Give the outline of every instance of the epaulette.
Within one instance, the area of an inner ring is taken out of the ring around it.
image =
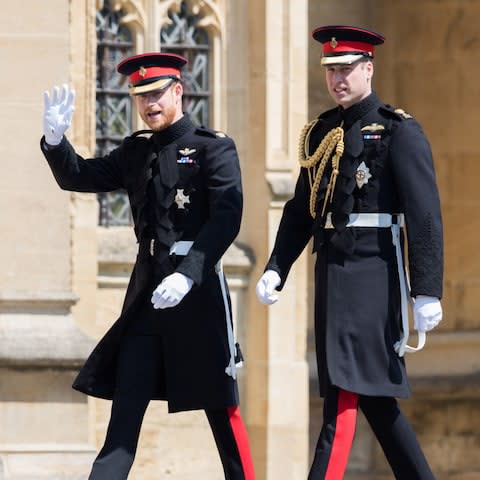
[[[216,130],[211,129],[203,126],[200,126],[196,127],[196,132],[200,135],[207,136],[215,138],[226,138],[227,136],[224,132]]]
[[[142,135],[151,134],[153,133],[153,131],[144,129],[145,130],[139,130],[134,132],[130,135],[124,138],[123,143],[125,147],[130,148],[134,147],[137,145],[138,147],[138,140],[140,140],[144,142],[148,141],[149,137],[142,137]]]
[[[140,135],[151,134],[153,133],[153,131],[149,129],[141,129],[143,130],[139,130],[132,133],[128,138],[134,138],[140,136]]]
[[[386,104],[380,107],[379,110],[385,112],[396,119],[401,120],[411,119],[414,117],[413,116],[403,110],[403,109],[391,107],[393,106]]]
[[[318,119],[324,119],[329,117],[336,113],[338,113],[338,107],[335,107],[322,113],[318,116]]]

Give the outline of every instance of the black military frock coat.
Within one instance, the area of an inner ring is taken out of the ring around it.
[[[238,233],[242,211],[242,193],[239,161],[233,140],[221,133],[195,126],[186,116],[162,132],[156,132],[147,139],[142,135],[127,137],[118,148],[102,158],[85,159],[77,154],[66,138],[55,148],[47,148],[42,138],[42,150],[60,187],[65,190],[87,192],[101,192],[125,189],[128,194],[134,220],[135,233],[139,242],[139,252],[129,283],[121,315],[97,345],[74,381],[73,387],[89,395],[111,399],[115,388],[115,375],[118,350],[123,336],[135,329],[145,309],[154,309],[150,301],[153,290],[166,275],[178,271],[193,279],[194,287],[176,307],[155,311],[156,334],[163,353],[164,375],[153,398],[168,400],[169,411],[209,408],[221,408],[238,404],[237,382],[225,373],[230,357],[226,325],[226,313],[218,276],[214,267]],[[193,241],[193,245],[186,256],[169,256],[169,248],[176,241]],[[182,193],[188,202],[175,202],[176,193]],[[150,237],[155,237],[153,257],[150,252]]]
[[[266,268],[277,271],[282,279],[281,289],[291,266],[313,235],[314,251],[317,255],[315,269],[315,331],[320,392],[323,396],[328,382],[349,391],[367,395],[407,397],[409,393],[404,361],[393,349],[401,333],[399,277],[395,251],[390,228],[346,227],[349,212],[405,213],[408,244],[409,268],[412,297],[421,294],[440,298],[442,294],[443,252],[441,211],[430,146],[418,123],[408,114],[384,104],[373,94],[346,110],[338,107],[321,115],[309,135],[308,155],[312,155],[326,133],[336,126],[343,125],[345,150],[341,159],[333,199],[327,210],[331,212],[334,229],[324,229],[325,218],[321,212],[331,168],[326,168],[318,190],[315,220],[309,212],[310,191],[307,168],[301,168],[293,198],[285,205],[274,248]],[[367,172],[368,182],[359,187],[355,179],[358,168]]]

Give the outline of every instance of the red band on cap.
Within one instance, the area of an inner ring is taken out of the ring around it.
[[[180,70],[175,68],[163,67],[142,67],[133,73],[129,76],[129,80],[131,85],[136,85],[138,82],[152,78],[162,77],[163,76],[175,76],[180,77]]]
[[[327,54],[329,53],[346,52],[367,52],[372,56],[374,51],[374,46],[371,44],[363,42],[358,42],[352,41],[331,39],[330,41],[323,43],[323,52]]]

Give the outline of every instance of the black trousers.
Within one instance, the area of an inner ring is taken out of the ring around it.
[[[348,458],[355,431],[357,408],[361,409],[381,446],[393,472],[396,480],[435,480],[434,476],[421,449],[411,425],[401,411],[395,398],[387,397],[369,397],[360,395],[330,386],[324,399],[323,424],[316,448],[313,463],[307,480],[342,480],[347,466]]]
[[[159,351],[157,338],[153,335],[127,335],[123,341],[118,365],[116,389],[112,403],[111,414],[104,445],[93,464],[89,480],[123,480],[127,478],[135,457],[142,421],[157,381],[162,374],[163,363]],[[223,467],[226,480],[251,480],[255,479],[247,435],[238,407],[235,406],[223,409],[211,409],[205,410],[217,447]]]

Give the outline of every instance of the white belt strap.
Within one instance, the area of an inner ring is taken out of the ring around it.
[[[236,347],[230,310],[227,292],[226,281],[223,270],[221,258],[215,265],[215,271],[219,279],[225,311],[227,333],[230,357],[229,363],[225,369],[225,372],[234,379],[236,379],[236,370],[242,366],[242,362],[236,363],[235,361]],[[186,256],[193,245],[193,241],[178,241],[173,244],[170,249],[170,255],[176,254],[174,255]]]
[[[193,241],[178,241],[173,244],[170,248],[169,254],[171,255],[176,254],[174,255],[186,256],[191,248],[193,244]]]
[[[365,227],[388,228],[392,226],[392,224],[398,224],[403,227],[404,225],[404,214],[377,213],[351,213],[349,216],[349,221],[346,226],[349,227]],[[324,228],[333,229],[332,216],[331,212],[328,212],[327,214]],[[396,216],[396,221],[394,221]]]
[[[350,213],[347,227],[361,227],[390,228],[392,233],[392,241],[395,247],[396,254],[398,275],[400,287],[401,301],[401,311],[403,334],[400,340],[394,344],[394,348],[397,354],[401,357],[406,353],[413,353],[419,351],[424,347],[426,340],[426,336],[425,332],[418,332],[418,342],[417,347],[412,347],[407,344],[409,336],[409,331],[408,304],[413,301],[410,296],[410,289],[408,285],[408,279],[403,264],[403,260],[400,237],[400,229],[405,225],[404,214],[376,213]],[[324,228],[330,229],[334,228],[332,221],[331,211],[327,214]]]

